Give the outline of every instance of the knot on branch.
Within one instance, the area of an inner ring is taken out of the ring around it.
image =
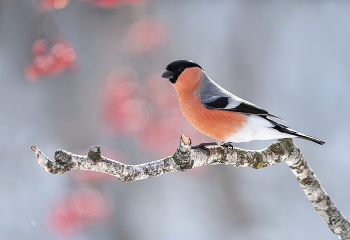
[[[284,146],[280,145],[282,144],[277,141],[277,143],[274,143],[272,144],[267,148],[271,151],[276,155],[281,156],[279,155],[284,155],[285,151],[286,150]]]
[[[88,155],[94,162],[98,162],[101,161],[101,151],[99,146],[95,145],[96,146],[92,146],[89,151],[88,154]]]
[[[47,171],[48,171],[53,174],[62,174],[71,170],[74,166],[75,165],[73,161],[72,160],[72,155],[69,153],[63,150],[57,150],[55,153],[54,157],[55,161],[53,162],[48,161],[47,164]]]
[[[186,137],[187,136],[182,135],[180,139],[180,144],[177,150],[173,155],[173,158],[180,171],[184,171],[192,168],[194,163],[194,160],[191,160],[191,142],[190,138]]]
[[[282,139],[278,139],[276,144],[280,144],[282,150],[283,149],[285,152],[282,153],[288,153],[289,156],[293,154],[300,154],[300,149],[297,147],[292,138],[284,138]]]

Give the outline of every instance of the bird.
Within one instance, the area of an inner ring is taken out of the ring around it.
[[[203,143],[197,146],[202,148],[208,145],[213,145],[217,144],[224,145],[233,143],[248,142],[255,140],[266,140],[295,137],[307,140],[323,145],[325,142],[311,136],[296,131],[271,119],[274,118],[285,121],[260,107],[250,102],[236,96],[221,87],[208,76],[202,67],[193,61],[189,60],[176,60],[167,65],[161,77],[169,80],[174,87],[176,91],[180,107],[184,116],[191,125],[199,131],[208,136],[216,140],[216,142],[210,143]]]

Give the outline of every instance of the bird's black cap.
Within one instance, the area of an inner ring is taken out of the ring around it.
[[[190,60],[178,60],[170,63],[166,68],[162,75],[162,77],[168,79],[174,84],[177,80],[179,76],[186,68],[197,67],[201,68],[202,69],[198,64]]]

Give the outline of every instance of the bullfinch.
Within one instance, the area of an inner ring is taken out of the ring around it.
[[[264,140],[296,137],[308,140],[322,145],[326,143],[318,139],[293,130],[272,120],[271,118],[279,118],[269,113],[258,106],[240,98],[232,94],[220,86],[207,76],[206,72],[195,62],[188,60],[178,60],[168,64],[161,77],[170,80],[176,91],[181,109],[185,117],[191,125],[204,134],[213,138],[220,144],[226,144],[244,142],[248,142],[254,140]],[[215,143],[208,143],[207,145],[212,145]]]

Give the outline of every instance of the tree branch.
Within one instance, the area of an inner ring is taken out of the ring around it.
[[[235,167],[248,167],[257,169],[274,165],[283,161],[286,162],[293,172],[305,193],[323,220],[336,235],[341,239],[350,239],[350,225],[346,218],[341,214],[322,187],[316,176],[304,158],[298,147],[294,143],[292,139],[280,139],[266,148],[261,150],[246,150],[238,148],[225,147],[221,146],[210,147],[210,152],[198,148],[192,149],[190,139],[182,135],[180,141],[180,145],[174,154],[166,158],[152,162],[136,165],[127,165],[101,156],[100,146],[92,146],[89,151],[87,156],[76,155],[63,150],[56,150],[53,161],[46,157],[36,146],[32,146],[32,150],[36,153],[39,165],[44,168],[47,172],[54,174],[62,174],[73,169],[88,170],[101,172],[116,176],[119,179],[124,182],[130,182],[149,178],[159,176],[166,173],[180,171],[185,171],[192,168],[207,165],[214,165],[218,164],[231,165]]]

